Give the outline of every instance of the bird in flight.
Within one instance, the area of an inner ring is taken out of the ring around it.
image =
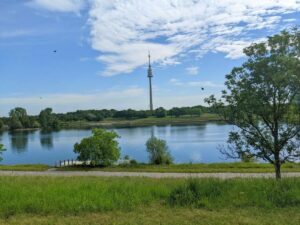
[[[202,88],[201,86],[201,90],[204,90],[203,86]]]
[[[54,50],[53,53],[56,53],[57,51],[58,50]]]

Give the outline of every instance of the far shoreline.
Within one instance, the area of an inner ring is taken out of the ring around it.
[[[169,125],[174,126],[185,126],[202,125],[206,123],[213,123],[226,124],[218,115],[214,114],[207,114],[209,113],[198,116],[193,116],[171,117],[165,117],[161,118],[153,117],[138,119],[125,119],[127,118],[117,119],[111,118],[100,121],[77,121],[61,122],[61,126],[59,130],[78,129],[109,128],[107,129],[116,128],[131,128],[153,126],[165,126]],[[7,127],[1,130],[0,132],[7,131],[15,132],[30,131],[34,131],[43,130],[40,128],[28,128],[16,129],[12,130]],[[45,130],[50,132],[55,130]]]

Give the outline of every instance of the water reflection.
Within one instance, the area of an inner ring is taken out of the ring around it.
[[[29,135],[30,134],[34,133],[34,131],[10,131],[9,133],[10,137],[11,147],[12,151],[18,153],[22,153],[26,151],[27,151],[28,147],[28,143]]]
[[[41,131],[40,134],[40,143],[42,147],[49,150],[53,148],[53,133],[49,131]]]
[[[195,126],[159,126],[128,128],[119,128],[113,129],[122,137],[118,140],[120,144],[122,157],[128,155],[132,158],[140,162],[148,162],[148,156],[145,144],[148,139],[154,136],[158,138],[166,140],[169,149],[176,163],[220,162],[225,160],[220,158],[221,156],[216,146],[226,143],[228,132],[232,129],[232,125],[221,125],[210,123],[205,125]],[[25,131],[13,132],[4,132],[0,137],[1,143],[5,145],[4,159],[1,163],[5,164],[28,163],[43,163],[51,165],[56,161],[60,160],[76,158],[76,154],[74,154],[73,149],[74,143],[78,142],[82,139],[91,135],[91,130],[63,130],[56,132]]]

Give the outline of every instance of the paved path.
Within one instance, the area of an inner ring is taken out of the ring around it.
[[[107,177],[139,177],[162,178],[187,178],[191,177],[204,178],[216,178],[227,179],[240,177],[241,178],[271,178],[275,177],[274,173],[171,173],[137,172],[115,172],[93,171],[53,171],[49,170],[49,171],[38,172],[28,171],[0,171],[0,176],[44,176],[61,177],[84,176]],[[289,173],[282,173],[282,177],[300,177],[300,172],[291,172]]]

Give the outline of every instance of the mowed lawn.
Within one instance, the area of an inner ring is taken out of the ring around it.
[[[223,172],[246,173],[265,173],[267,172],[274,173],[274,166],[268,163],[249,163],[238,162],[234,163],[221,163],[199,164],[182,164],[160,165],[141,164],[133,165],[126,165],[103,167],[92,167],[74,166],[57,168],[57,170],[68,171],[78,171],[82,170],[87,171],[99,171],[122,172],[162,172],[191,173],[214,173]],[[282,172],[300,172],[300,163],[287,163],[282,165]]]
[[[300,221],[300,178],[288,178],[278,182],[273,179],[233,179],[229,180],[209,179],[192,180],[180,179],[167,179],[133,178],[65,177],[0,177],[0,224],[139,224],[229,224],[293,224],[298,225]],[[194,190],[197,196],[191,194]],[[192,182],[192,186],[187,185]]]

